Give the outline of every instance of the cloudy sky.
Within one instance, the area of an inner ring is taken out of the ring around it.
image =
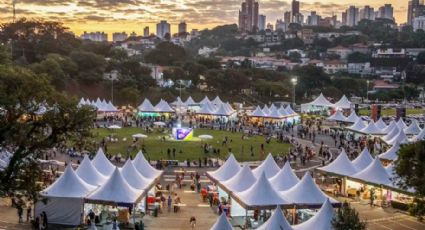
[[[78,35],[83,31],[104,31],[110,33],[120,31],[142,33],[143,26],[150,26],[151,32],[155,32],[154,25],[160,20],[168,20],[172,25],[172,33],[176,32],[177,23],[183,20],[187,21],[189,30],[193,28],[200,29],[209,28],[222,24],[237,23],[237,16],[242,0],[16,0],[17,17],[38,18],[61,21]],[[302,0],[301,8],[304,13],[314,10],[325,16],[336,14],[339,18],[342,11],[349,5],[355,5],[360,7],[367,5],[377,8],[385,3],[393,4],[397,22],[403,24],[406,20],[407,4],[408,0]],[[274,23],[277,19],[283,18],[283,12],[289,10],[291,0],[260,0],[260,14],[265,14],[268,22]],[[12,20],[12,0],[0,0],[0,22],[6,22]]]

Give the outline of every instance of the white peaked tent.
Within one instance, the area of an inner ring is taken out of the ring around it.
[[[224,103],[223,102],[219,97],[220,96],[216,96],[211,102],[216,105],[220,105]]]
[[[258,228],[256,229],[259,230],[291,230],[293,229],[286,219],[282,211],[279,207],[276,207],[275,211],[274,212],[269,219]]]
[[[211,102],[207,96],[205,96],[204,99],[203,99],[198,103],[202,105],[209,103],[211,103]]]
[[[229,158],[226,161],[221,167],[216,170],[212,172],[207,172],[207,175],[215,181],[224,181],[229,179],[234,176],[241,170],[241,166],[240,165],[237,161],[233,154],[230,154]]]
[[[322,93],[315,99],[315,100],[307,104],[315,106],[329,107],[331,107],[334,105],[326,99]]]
[[[278,166],[273,157],[271,154],[272,153],[269,153],[265,160],[256,168],[253,171],[254,176],[257,178],[259,178],[263,172],[264,172],[267,178],[270,178],[276,175],[280,170],[279,166]]]
[[[143,190],[147,190],[153,184],[154,180],[152,179],[147,178],[141,175],[134,166],[131,160],[129,158],[124,165],[120,170],[123,177],[125,178],[129,185],[136,189]]]
[[[267,105],[264,105],[263,109],[262,110],[264,114],[266,114],[267,117],[270,113],[270,110]]]
[[[269,110],[277,109],[277,107],[272,103],[270,107],[269,106]]]
[[[329,198],[332,203],[338,204],[338,201],[328,197],[317,185],[313,180],[309,172],[307,171],[302,179],[294,186],[288,190],[280,193],[284,199],[297,206],[304,207],[315,207],[320,206]]]
[[[260,176],[258,180],[248,189],[242,192],[238,192],[233,194],[237,197],[235,199],[246,209],[250,209],[258,207],[263,207],[267,208],[276,207],[276,205],[284,205],[289,203],[275,190],[266,177],[264,171]]]
[[[185,102],[186,105],[188,106],[197,104],[190,95]]]
[[[230,113],[229,113],[225,107],[225,105],[223,104],[221,104],[218,109],[219,110],[214,111],[213,114],[213,115],[218,116],[228,116],[232,114]]]
[[[105,176],[110,176],[113,172],[115,167],[109,160],[105,155],[102,149],[103,148],[99,148],[96,155],[92,161],[93,166],[101,173]]]
[[[396,136],[390,140],[386,141],[388,145],[394,145],[398,143],[399,144],[407,144],[409,141],[406,135],[403,130],[399,130],[401,131],[396,135],[398,136]]]
[[[334,104],[334,107],[344,109],[350,109],[352,104],[344,94],[339,101]]]
[[[156,111],[154,106],[152,104],[149,99],[145,98],[145,99],[142,103],[142,104],[138,106],[138,110],[142,112],[154,112]]]
[[[74,198],[81,198],[85,196],[95,189],[96,187],[87,183],[78,176],[72,168],[69,163],[63,174],[52,184],[44,190],[40,192],[41,195],[47,197],[53,197]]]
[[[174,111],[166,101],[161,99],[159,103],[155,106],[155,110],[156,112],[165,113],[173,113]]]
[[[275,107],[271,109],[270,108],[270,112],[268,116],[270,118],[279,119],[283,117],[281,113],[278,111],[276,107]]]
[[[418,120],[413,120],[409,127],[407,127],[404,131],[406,135],[415,135],[419,134],[422,130],[419,125],[417,121]]]
[[[381,130],[383,130],[384,134],[386,132],[384,131],[387,127],[387,126],[383,120],[382,117],[376,122],[375,123],[376,127]]]
[[[83,98],[81,98],[78,104],[79,105],[85,105],[86,103],[85,99]]]
[[[288,106],[285,108],[286,113],[289,115],[296,115],[298,114],[294,111],[290,105],[286,105]]]
[[[403,130],[407,128],[407,126],[403,120],[404,119],[400,118],[399,119],[397,122],[397,126],[401,129]]]
[[[119,110],[113,105],[111,101],[109,101],[107,105],[108,111],[109,112],[118,112]]]
[[[376,157],[373,162],[367,167],[363,170],[351,176],[353,178],[358,179],[367,183],[371,183],[377,185],[386,185],[391,184],[390,176],[389,176],[378,157],[377,159]]]
[[[78,225],[81,223],[81,214],[83,210],[84,198],[91,192],[97,188],[85,182],[75,173],[70,164],[69,164],[59,179],[58,179],[47,188],[40,192],[40,195],[48,199],[46,204],[39,202],[35,204],[35,215],[40,215],[43,211],[46,212],[49,222],[57,224]]]
[[[205,114],[209,115],[214,114],[214,110],[216,109],[211,108],[207,102],[205,105],[204,103],[200,110],[195,113],[200,114]]]
[[[257,180],[253,174],[249,166],[245,165],[236,175],[225,181],[221,182],[220,183],[225,187],[228,192],[241,192],[251,187],[256,181]]]
[[[139,202],[143,194],[143,190],[139,190],[134,188],[129,185],[122,175],[117,166],[111,176],[106,183],[89,195],[87,196],[86,200],[90,203],[94,203],[118,205],[124,205],[126,206],[135,204]]]
[[[225,104],[227,110],[232,112],[236,112],[235,111],[232,107],[227,101]]]
[[[412,138],[412,142],[416,142],[418,141],[425,140],[425,127],[419,134]]]
[[[389,149],[385,152],[377,156],[381,159],[392,161],[395,161],[398,157],[398,152],[400,148],[400,144],[396,143]]]
[[[258,105],[255,110],[249,115],[252,117],[266,117],[266,115],[261,109]]]
[[[359,119],[351,126],[347,128],[354,131],[359,131],[365,128],[366,128],[366,124],[364,122],[361,118],[357,118]]]
[[[381,140],[388,141],[392,139],[398,135],[400,131],[399,127],[396,124],[388,133],[388,134],[381,138],[383,139]]]
[[[225,212],[222,212],[222,213],[218,219],[215,223],[210,229],[211,230],[233,230],[233,228],[229,221],[228,220]]]
[[[150,164],[145,158],[142,152],[140,150],[132,162],[134,166],[143,177],[150,179],[157,179],[162,173],[162,171],[156,169],[150,165]]]
[[[102,174],[95,168],[87,155],[85,155],[84,158],[76,170],[76,174],[87,183],[95,186],[99,186],[106,182],[107,178],[107,177]]]
[[[390,123],[383,131],[388,134],[390,132],[396,127],[398,127],[396,122],[395,122],[393,119]]]
[[[285,164],[279,172],[274,176],[269,179],[270,182],[277,191],[284,191],[289,189],[296,185],[299,181],[299,179],[295,174],[292,169],[289,162],[286,162]]]
[[[357,168],[358,172],[364,169],[370,165],[373,161],[373,159],[368,149],[368,148],[365,147],[357,158],[352,161],[353,165]]]
[[[334,121],[345,122],[347,118],[347,117],[344,116],[342,112],[338,110],[339,111],[337,111],[332,115],[325,119],[332,121]]]
[[[349,159],[344,149],[343,149],[337,158],[328,165],[318,168],[318,170],[326,172],[344,176],[350,176],[358,172],[358,170]]]
[[[187,106],[187,104],[181,100],[182,99],[178,96],[175,101],[171,103],[173,106],[178,107],[183,107]]]
[[[332,224],[332,220],[334,216],[334,211],[330,200],[328,198],[323,204],[318,213],[311,218],[305,222],[298,225],[293,226],[294,230],[329,230],[333,229]]]
[[[380,135],[384,134],[383,130],[380,129],[376,126],[374,121],[370,121],[368,125],[363,129],[359,131],[359,132],[370,135]]]
[[[288,111],[286,110],[287,109],[282,106],[279,110],[279,113],[284,117],[291,116],[290,112],[289,114]],[[293,115],[294,115],[296,114],[291,114]]]
[[[353,110],[350,115],[346,118],[346,122],[353,123],[355,123],[359,118],[354,110]]]

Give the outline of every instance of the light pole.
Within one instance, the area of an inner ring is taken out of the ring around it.
[[[112,70],[110,74],[109,75],[110,80],[112,81],[111,94],[111,103],[114,104],[114,80],[116,80],[118,76],[118,71],[116,70]]]
[[[293,89],[292,102],[292,106],[294,109],[296,104],[295,99],[295,90],[297,83],[297,77],[293,77],[291,80],[292,86],[293,84]]]
[[[366,83],[367,83],[366,92],[366,100],[369,101],[368,96],[369,80],[367,80]]]

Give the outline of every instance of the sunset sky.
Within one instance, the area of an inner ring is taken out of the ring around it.
[[[237,23],[238,12],[242,0],[16,0],[17,17],[38,18],[61,21],[79,36],[84,31],[104,31],[108,33],[111,40],[111,33],[119,31],[142,33],[144,26],[150,26],[150,31],[155,32],[155,24],[160,20],[168,20],[172,25],[172,33],[176,32],[178,23],[184,19],[188,24],[188,29],[198,29],[211,28],[217,25]],[[405,23],[407,15],[407,0],[302,0],[301,9],[304,14],[314,10],[323,16],[335,14],[340,18],[341,12],[351,5],[361,7],[368,5],[377,8],[386,3],[392,3],[397,23]],[[289,10],[291,0],[259,0],[260,6],[260,14],[265,14],[268,22],[275,23],[276,19],[283,19],[283,12]],[[0,22],[12,21],[12,0],[0,0]]]

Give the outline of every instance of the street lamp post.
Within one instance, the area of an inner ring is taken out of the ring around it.
[[[366,100],[369,101],[368,96],[369,91],[368,93],[369,85],[369,80],[367,80],[366,83],[367,83],[366,92]]]
[[[291,80],[292,86],[293,84],[293,89],[292,102],[292,106],[294,109],[296,104],[295,99],[295,90],[297,83],[297,77],[293,77]]]

